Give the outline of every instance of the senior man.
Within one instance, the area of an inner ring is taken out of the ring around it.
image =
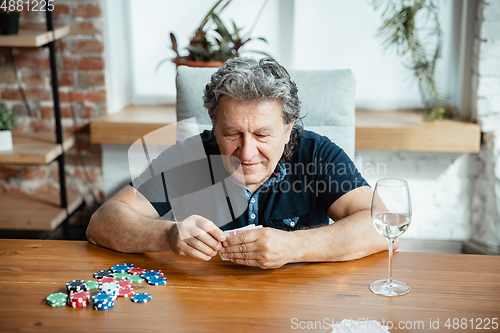
[[[199,135],[207,156],[221,155],[223,168],[244,188],[246,204],[245,212],[224,223],[207,219],[201,214],[186,215],[182,220],[169,221],[159,218],[172,208],[172,186],[167,186],[163,200],[152,199],[153,183],[165,185],[165,178],[155,178],[142,182],[143,187],[128,185],[102,205],[91,218],[87,231],[89,241],[118,251],[132,253],[170,250],[179,255],[187,255],[203,260],[209,260],[219,252],[224,257],[237,264],[267,268],[277,268],[291,262],[324,262],[353,260],[387,249],[386,239],[377,233],[371,222],[370,210],[372,191],[344,151],[327,138],[305,130],[297,124],[300,120],[300,105],[297,88],[285,68],[272,59],[237,58],[229,61],[214,74],[205,89],[203,100],[213,124],[212,131],[206,131]],[[249,224],[263,225],[263,229],[253,230],[228,237],[221,231]],[[186,152],[191,150],[189,139],[179,144]],[[197,172],[189,174],[196,178]],[[210,170],[213,183],[212,164]]]

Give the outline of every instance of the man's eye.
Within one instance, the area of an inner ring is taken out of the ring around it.
[[[225,137],[230,140],[234,140],[238,139],[240,135],[237,133],[234,133],[230,134],[226,134]]]

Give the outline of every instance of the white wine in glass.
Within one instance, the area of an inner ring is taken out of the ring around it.
[[[378,180],[373,194],[371,210],[371,217],[377,231],[382,235],[388,239],[389,255],[389,272],[387,280],[380,280],[373,282],[370,286],[370,290],[377,294],[385,296],[398,296],[406,294],[410,291],[410,287],[404,282],[393,280],[392,275],[392,265],[393,247],[395,239],[404,233],[408,228],[411,222],[412,212],[410,195],[408,185],[405,180],[394,178],[387,178]]]

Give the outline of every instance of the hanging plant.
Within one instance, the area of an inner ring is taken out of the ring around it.
[[[442,39],[442,33],[438,18],[438,9],[433,0],[371,0],[376,11],[382,8],[383,25],[378,29],[377,35],[383,39],[383,45],[387,48],[394,47],[397,53],[402,56],[404,64],[413,71],[414,75],[417,80],[422,100],[427,110],[426,120],[431,121],[451,117],[453,114],[450,108],[445,107],[441,95],[436,86],[435,74],[436,62],[441,57]],[[432,23],[432,27],[417,28],[417,16],[424,18],[427,22]],[[431,40],[431,43],[425,42],[427,51],[420,39],[426,31],[425,37]]]

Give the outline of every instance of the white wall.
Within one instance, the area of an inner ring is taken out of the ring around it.
[[[127,1],[119,0],[104,0],[103,5],[104,16],[105,64],[106,83],[107,97],[108,113],[114,113],[118,112],[124,107],[132,102],[130,94],[132,90],[132,85],[131,74],[129,69],[131,64],[129,56],[129,52],[128,27],[126,23],[128,14],[127,5]]]
[[[410,70],[402,64],[401,59],[393,49],[386,50],[382,46],[383,39],[376,37],[377,29],[382,25],[381,11],[375,11],[369,1],[363,0],[344,1],[340,0],[295,0],[294,41],[294,68],[315,70],[324,69],[347,68],[352,69],[357,81],[356,104],[357,108],[381,109],[422,108],[419,90]],[[456,95],[455,78],[457,62],[457,54],[453,52],[457,31],[452,30],[452,0],[439,1],[441,26],[443,33],[443,42],[442,57],[438,64],[436,77],[441,89],[448,95]]]
[[[375,37],[378,28],[382,22],[380,11],[376,12],[368,0],[269,0],[261,18],[252,34],[255,37],[262,36],[268,39],[269,45],[258,41],[249,43],[246,48],[267,51],[290,69],[323,69],[352,68],[357,80],[356,104],[358,108],[387,109],[421,108],[422,104],[419,92],[411,73],[401,62],[400,57],[393,51],[384,51],[380,39]],[[213,5],[213,1],[199,0],[180,1],[172,0],[127,0],[126,4],[131,19],[129,23],[129,35],[132,79],[131,95],[133,104],[156,104],[175,103],[175,66],[167,61],[156,74],[153,69],[163,58],[174,58],[174,53],[170,49],[169,32],[175,32],[181,49],[187,46],[189,38],[209,8]],[[461,5],[461,1],[439,0],[441,27],[443,31],[443,55],[438,65],[437,78],[440,88],[452,103],[458,104],[461,87],[456,84],[461,72],[459,55],[460,29],[456,29],[461,18],[452,16],[457,7]],[[264,0],[234,0],[222,14],[223,21],[229,26],[233,20],[248,32]]]
[[[373,189],[378,179],[391,177],[402,178],[408,181],[412,201],[413,215],[411,226],[401,238],[437,240],[468,240],[471,234],[470,221],[470,208],[472,187],[482,169],[482,164],[476,154],[448,153],[402,152],[380,151],[367,150],[363,151],[356,151],[356,165]]]

